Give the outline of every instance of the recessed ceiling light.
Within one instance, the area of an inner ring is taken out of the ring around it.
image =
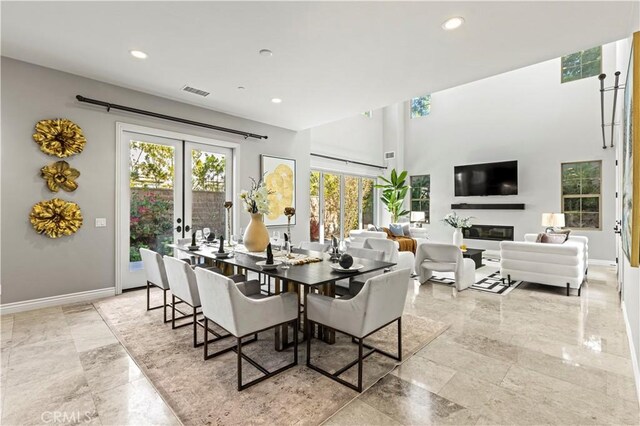
[[[459,28],[465,21],[464,18],[460,17],[453,17],[448,19],[442,24],[442,28],[446,30],[451,30]]]
[[[130,54],[134,57],[140,59],[146,59],[148,56],[145,52],[137,50],[130,50]]]
[[[237,89],[240,90],[245,90],[245,87],[243,86],[238,86]]]
[[[273,103],[274,103],[278,104],[282,102],[282,99],[278,98],[274,98],[270,101]]]
[[[271,50],[267,49],[261,49],[259,52],[260,55],[263,56],[267,56],[269,57],[273,55],[273,52]]]

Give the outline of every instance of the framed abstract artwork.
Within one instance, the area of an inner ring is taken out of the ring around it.
[[[625,91],[623,122],[622,160],[622,248],[632,267],[638,267],[640,263],[640,130],[640,113],[636,104],[640,98],[640,32],[636,32],[633,36],[633,40],[626,82]]]
[[[261,155],[261,173],[264,177],[265,183],[267,187],[271,192],[269,196],[269,201],[270,213],[264,217],[264,222],[266,226],[283,226],[287,225],[287,218],[284,213],[285,207],[296,207],[296,160],[285,158],[266,155]],[[296,221],[296,217],[294,214],[290,224],[295,225]]]

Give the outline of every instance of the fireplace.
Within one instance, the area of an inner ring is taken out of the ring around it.
[[[467,229],[463,229],[463,235],[465,239],[487,240],[492,241],[514,241],[514,226],[494,225],[473,225]]]

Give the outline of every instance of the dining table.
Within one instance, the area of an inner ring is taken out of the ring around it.
[[[302,333],[302,342],[308,337],[306,327],[302,327],[307,296],[310,292],[317,293],[331,297],[336,297],[336,282],[372,272],[389,270],[395,263],[353,257],[353,265],[361,265],[359,269],[346,272],[337,272],[331,265],[338,262],[328,253],[305,250],[297,248],[291,248],[290,261],[311,258],[309,263],[299,264],[291,264],[287,270],[280,265],[276,268],[270,269],[263,268],[259,263],[266,259],[265,252],[254,253],[246,251],[243,246],[225,247],[225,252],[232,252],[226,257],[218,257],[218,244],[204,243],[194,250],[190,250],[188,245],[171,244],[167,247],[187,253],[191,256],[204,259],[206,266],[217,266],[225,275],[244,274],[248,271],[257,273],[262,286],[263,275],[269,294],[277,295],[286,292],[296,292],[298,296],[299,314],[299,322]],[[275,329],[275,350],[280,351],[290,346],[289,329],[286,325]],[[335,343],[335,332],[325,327],[320,327],[312,332],[320,339],[330,344]],[[288,255],[283,251],[275,250],[274,259],[282,261]],[[274,289],[271,293],[271,280],[273,280]]]

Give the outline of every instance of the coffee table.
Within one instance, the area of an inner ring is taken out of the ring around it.
[[[469,258],[473,260],[475,264],[475,269],[477,269],[483,266],[484,266],[482,262],[482,253],[486,250],[482,249],[467,248],[467,250],[463,252],[463,257],[465,258]]]

